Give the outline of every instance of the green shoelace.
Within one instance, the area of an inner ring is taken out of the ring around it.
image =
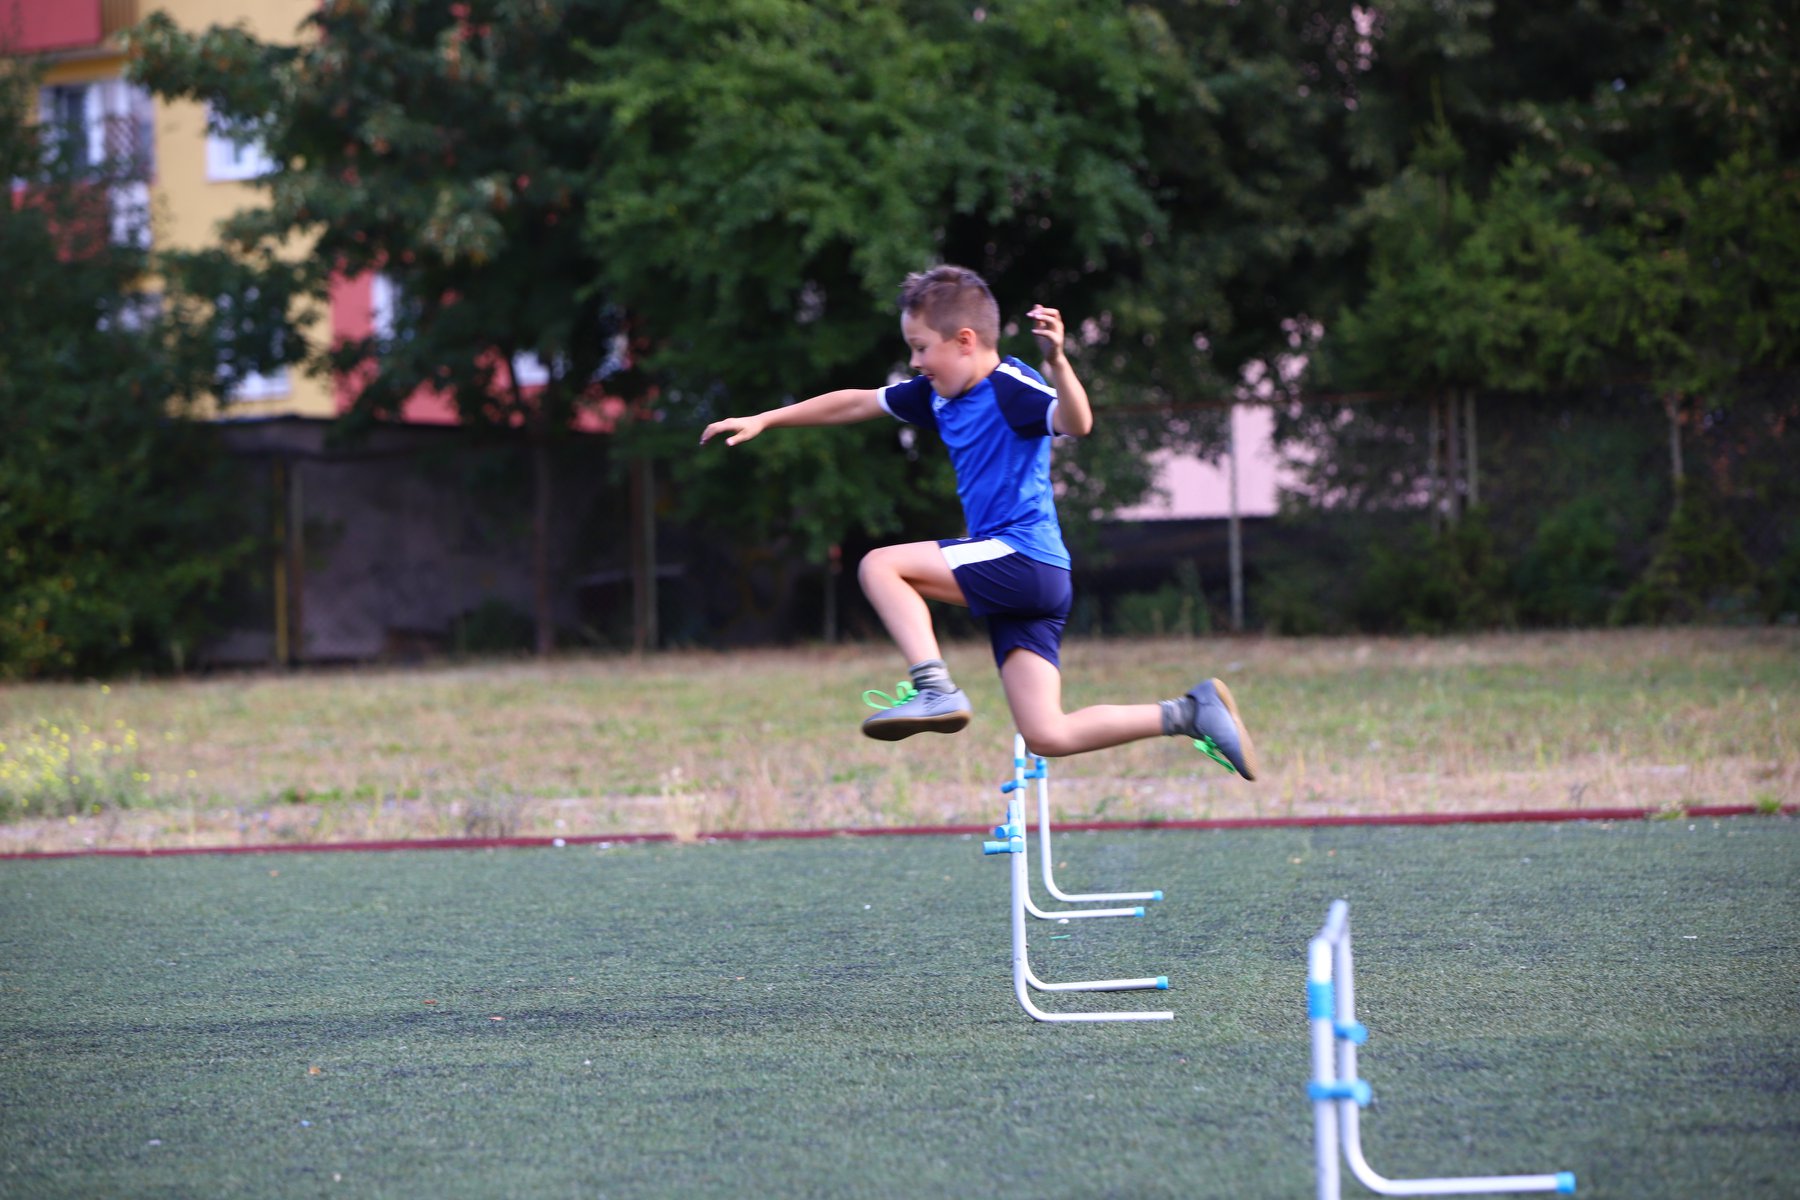
[[[1220,751],[1217,743],[1209,736],[1193,741],[1195,748],[1234,774],[1238,774],[1236,768]]]
[[[877,710],[884,710],[899,707],[918,694],[917,689],[908,681],[902,680],[897,683],[895,694],[891,697],[886,693],[876,689],[866,690],[863,694],[863,700],[866,705]],[[879,703],[871,697],[877,697],[881,702]]]

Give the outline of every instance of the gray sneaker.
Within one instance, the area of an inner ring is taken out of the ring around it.
[[[946,692],[932,690],[914,691],[910,684],[902,683],[893,699],[880,692],[865,692],[865,701],[873,706],[870,696],[879,696],[893,704],[863,721],[862,732],[870,738],[886,741],[897,741],[922,732],[953,733],[965,727],[971,719],[970,706],[961,688]]]
[[[1216,761],[1231,768],[1244,780],[1254,780],[1259,767],[1256,753],[1250,736],[1240,717],[1231,692],[1223,681],[1215,678],[1203,681],[1187,693],[1196,706],[1193,728],[1190,732],[1198,748]]]

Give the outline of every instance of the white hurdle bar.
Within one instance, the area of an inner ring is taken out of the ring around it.
[[[1357,1047],[1367,1041],[1367,1029],[1355,1021],[1354,986],[1347,901],[1333,901],[1321,931],[1309,942],[1307,995],[1311,1045],[1312,1079],[1307,1090],[1314,1107],[1318,1200],[1340,1200],[1339,1152],[1357,1178],[1369,1191],[1388,1196],[1459,1195],[1534,1192],[1575,1193],[1577,1180],[1572,1172],[1536,1175],[1390,1180],[1374,1172],[1364,1157],[1360,1137],[1360,1109],[1372,1100],[1369,1085],[1357,1077]]]
[[[1054,877],[1050,811],[1048,793],[1048,761],[1042,757],[1033,755],[1031,759],[1033,769],[1015,776],[1015,786],[1022,786],[1024,779],[1036,778],[1037,782],[1037,827],[1042,880],[1049,896],[1066,903],[1082,903],[1130,901],[1161,901],[1165,897],[1162,891],[1069,894],[1059,888]],[[1019,770],[1028,753],[1023,736],[1015,735],[1015,773]],[[1125,915],[1125,910],[1102,910],[1107,915]],[[1139,907],[1130,915],[1142,915],[1143,910]],[[1093,911],[1081,915],[1100,915]]]
[[[995,827],[995,837],[1005,837],[1007,827],[1013,824],[1024,830],[1022,795],[1029,780],[1038,780],[1038,828],[1042,868],[1047,888],[1059,899],[1068,902],[1132,900],[1162,900],[1162,892],[1075,895],[1065,895],[1056,889],[1052,878],[1049,841],[1047,785],[1048,763],[1044,758],[1029,754],[1023,735],[1014,734],[1013,779],[1001,785],[1002,793],[1019,801],[1016,805],[1009,799],[1007,826]],[[1044,910],[1039,908],[1032,899],[1028,887],[1024,896],[1024,907],[1029,914],[1042,920],[1057,920],[1122,917],[1144,917],[1147,910],[1141,905],[1126,907]]]
[[[1028,1016],[1042,1022],[1100,1022],[1173,1020],[1173,1011],[1144,1011],[1053,1013],[1038,1008],[1032,1001],[1029,991],[1056,992],[1087,991],[1168,990],[1168,977],[1045,983],[1032,972],[1029,962],[1026,925],[1029,885],[1026,833],[1022,799],[1025,757],[1015,753],[1015,785],[1001,789],[1008,795],[1007,822],[994,830],[998,841],[983,841],[984,855],[1009,855],[1011,900],[1012,973],[1016,998]],[[1015,744],[1022,750],[1022,739]],[[1132,915],[1143,915],[1140,908]]]

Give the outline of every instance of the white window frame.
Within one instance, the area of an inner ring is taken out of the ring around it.
[[[374,272],[370,281],[370,311],[371,333],[380,342],[385,343],[393,340],[398,289],[391,277],[383,272]]]
[[[256,402],[287,398],[292,393],[289,371],[283,367],[271,376],[253,372],[245,376],[234,385],[227,395],[232,402]]]
[[[522,351],[515,355],[511,364],[514,381],[520,388],[539,387],[546,385],[552,376],[549,367],[535,351]]]
[[[255,402],[286,398],[292,393],[289,369],[284,366],[271,373],[250,372],[238,379],[225,394],[229,402]],[[228,307],[228,297],[221,297],[218,303],[221,308]],[[223,349],[221,348],[221,365],[223,365]]]
[[[241,130],[235,130],[208,105],[206,121],[207,132],[205,149],[206,173],[208,182],[242,182],[261,178],[274,172],[277,165],[268,154],[260,137]]]
[[[119,246],[132,246],[140,250],[149,250],[152,245],[152,228],[149,187],[147,183],[139,181],[122,184],[109,189],[109,236],[112,243]]]
[[[79,83],[45,85],[39,92],[39,121],[61,131],[71,123],[60,120],[54,102],[58,96],[79,97],[83,162],[91,166],[101,165],[108,157],[109,130],[116,125],[127,128],[126,145],[140,157],[145,180],[155,173],[153,102],[147,89],[116,78]]]

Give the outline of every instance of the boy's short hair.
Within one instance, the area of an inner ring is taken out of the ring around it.
[[[1000,326],[998,305],[986,282],[976,273],[965,268],[946,264],[907,276],[900,291],[899,307],[902,314],[915,316],[942,337],[948,339],[965,327],[973,330],[982,346],[997,348]]]

